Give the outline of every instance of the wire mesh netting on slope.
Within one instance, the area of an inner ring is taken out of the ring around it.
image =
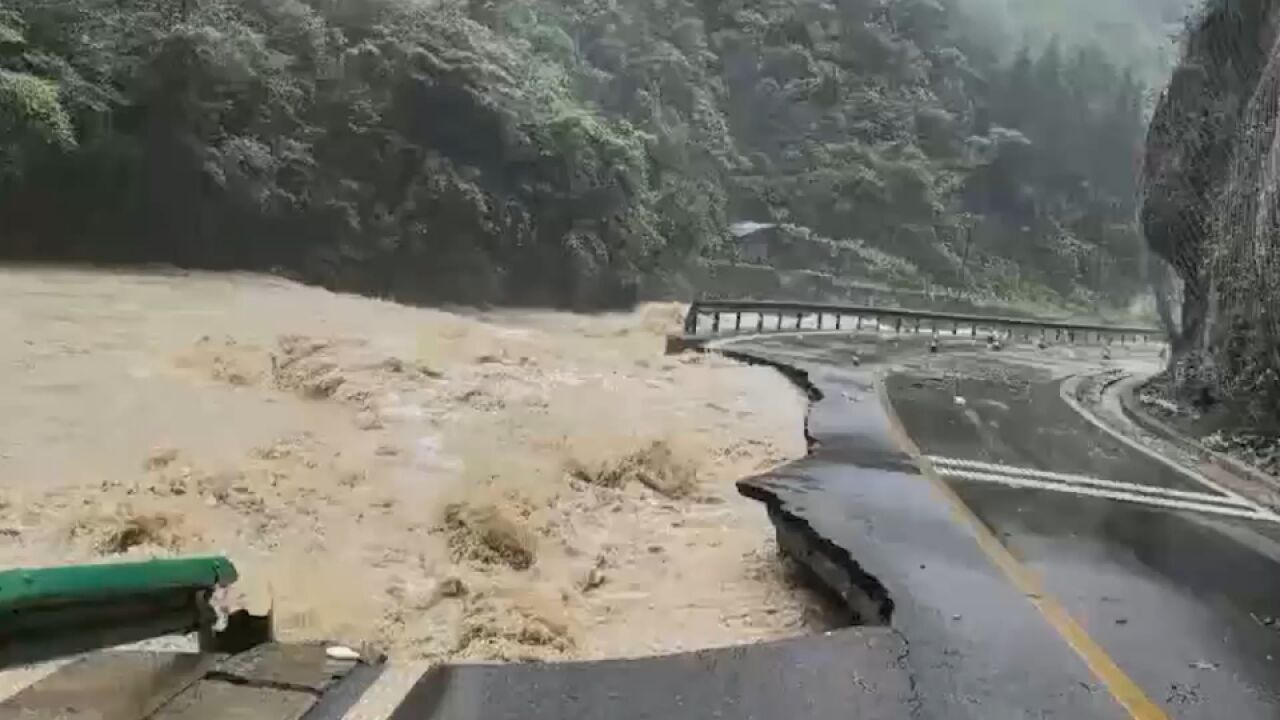
[[[1149,132],[1144,165],[1143,227],[1149,246],[1172,269],[1173,279],[1156,273],[1152,280],[1168,320],[1175,322],[1173,376],[1175,386],[1193,403],[1206,404],[1225,399],[1244,400],[1240,407],[1253,411],[1251,420],[1273,422],[1280,393],[1280,271],[1276,258],[1279,209],[1276,123],[1280,118],[1280,8],[1278,0],[1212,0],[1190,21],[1181,60],[1155,110]]]

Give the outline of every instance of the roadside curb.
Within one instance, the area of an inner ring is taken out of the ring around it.
[[[1137,397],[1137,389],[1153,376],[1132,376],[1116,383],[1116,392],[1124,415],[1140,428],[1236,478],[1241,486],[1251,486],[1265,491],[1269,498],[1254,498],[1260,502],[1275,506],[1275,497],[1280,496],[1280,479],[1234,458],[1212,450],[1168,424],[1154,417],[1144,409]]]

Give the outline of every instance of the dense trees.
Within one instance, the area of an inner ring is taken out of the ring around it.
[[[994,254],[1039,269],[1044,282],[1060,293],[1070,293],[1074,286],[1095,289],[1118,299],[1133,291],[1138,277],[1140,244],[1134,224],[1138,146],[1143,130],[1143,89],[1130,72],[1115,69],[1097,46],[1084,46],[1067,53],[1052,41],[1037,58],[1023,50],[994,82],[990,118],[996,127],[987,135],[986,162],[980,162],[966,182],[966,207],[983,218],[985,239]]]
[[[323,284],[417,300],[505,301],[587,306],[627,301],[647,278],[676,275],[693,260],[734,256],[726,231],[730,219],[778,220],[854,247],[899,258],[894,275],[1018,296],[1036,293],[1077,300],[1122,299],[1135,287],[1134,177],[1145,90],[1098,47],[1053,43],[1013,52],[961,31],[949,0],[466,0],[0,0],[0,251],[10,256],[168,261],[199,266],[277,268]]]
[[[4,79],[6,168],[0,212],[8,252],[128,260],[158,259],[205,266],[283,267],[319,282],[419,299],[514,300],[585,304],[616,298],[661,243],[644,137],[625,121],[604,119],[580,105],[561,67],[531,60],[526,48],[505,43],[457,10],[397,2],[305,4],[294,0],[110,2],[94,0],[19,3],[5,16]],[[76,126],[73,138],[65,130],[68,116]]]

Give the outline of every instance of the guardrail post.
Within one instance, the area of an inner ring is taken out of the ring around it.
[[[693,335],[697,334],[697,327],[699,316],[699,305],[695,300],[691,305],[684,322],[684,330],[686,335]]]

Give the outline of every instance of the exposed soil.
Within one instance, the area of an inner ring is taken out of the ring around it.
[[[733,481],[804,454],[804,397],[775,372],[709,356],[662,357],[662,332],[679,324],[680,308],[655,304],[629,314],[581,316],[547,312],[445,312],[341,295],[260,276],[24,269],[0,271],[1,392],[8,406],[0,421],[0,565],[12,567],[212,552],[228,553],[243,574],[224,604],[274,610],[281,638],[323,638],[376,646],[397,658],[587,658],[640,655],[788,636],[820,627],[821,609],[780,564],[764,508],[736,494]]]

